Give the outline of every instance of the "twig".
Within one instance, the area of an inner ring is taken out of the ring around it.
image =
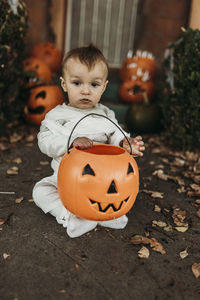
[[[4,192],[0,191],[0,194],[15,194],[15,192]]]

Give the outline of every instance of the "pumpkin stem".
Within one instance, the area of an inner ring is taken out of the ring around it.
[[[143,93],[144,98],[144,102],[145,104],[149,104],[149,100],[148,96],[146,92]]]

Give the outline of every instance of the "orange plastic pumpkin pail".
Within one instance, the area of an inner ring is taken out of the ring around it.
[[[127,213],[131,208],[135,202],[139,187],[139,173],[136,161],[127,151],[120,147],[106,144],[102,144],[98,145],[94,145],[90,148],[83,150],[77,148],[73,148],[65,154],[61,161],[58,172],[58,190],[62,203],[69,211],[78,216],[85,219],[99,221],[109,220],[117,218]]]

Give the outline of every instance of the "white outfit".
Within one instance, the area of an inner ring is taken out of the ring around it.
[[[91,113],[96,113],[106,116],[117,124],[118,124],[113,111],[101,104],[97,104],[94,108],[88,109],[78,109],[65,104],[62,104],[51,110],[46,116],[41,125],[39,134],[38,135],[38,144],[41,151],[49,156],[53,158],[51,164],[54,171],[53,175],[43,179],[36,184],[33,190],[33,201],[46,213],[50,213],[56,217],[57,222],[67,228],[67,232],[70,237],[77,237],[95,228],[98,224],[102,226],[121,229],[126,226],[128,219],[125,215],[115,220],[105,221],[100,222],[85,220],[78,217],[69,212],[63,205],[59,197],[57,190],[57,173],[60,162],[63,156],[67,151],[67,145],[69,136],[76,123],[83,117]],[[85,118],[77,126],[71,138],[70,144],[72,144],[73,140],[78,137],[87,137],[92,140],[94,144],[101,143],[105,144],[106,143],[117,145],[123,140],[124,136],[117,127],[108,120],[102,117],[92,115]],[[125,136],[130,136],[125,131]]]

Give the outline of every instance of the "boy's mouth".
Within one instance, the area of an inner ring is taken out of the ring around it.
[[[91,100],[84,98],[79,100],[81,101],[79,102],[86,104],[91,102]]]

